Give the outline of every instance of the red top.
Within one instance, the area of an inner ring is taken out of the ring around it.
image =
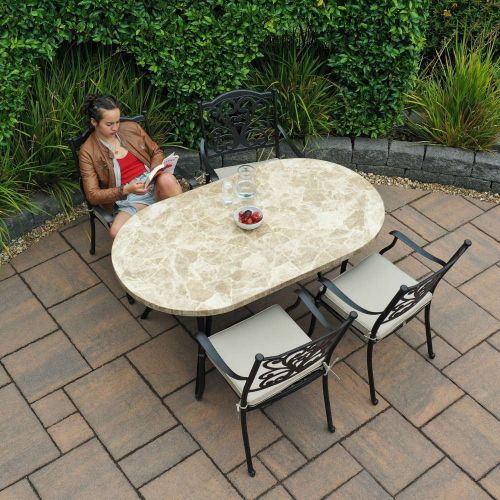
[[[118,163],[120,167],[121,177],[121,181],[122,185],[129,182],[143,173],[146,172],[146,168],[144,164],[134,155],[129,151],[123,159],[117,159]]]

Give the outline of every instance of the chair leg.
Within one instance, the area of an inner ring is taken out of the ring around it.
[[[431,305],[429,303],[425,308],[425,319],[426,335],[427,343],[428,355],[430,359],[434,359],[435,358],[435,354],[433,351],[432,338],[431,334],[430,319],[430,309]]]
[[[378,400],[376,397],[374,380],[372,362],[372,358],[373,352],[374,342],[368,340],[367,357],[367,364],[369,383],[370,393],[370,397],[373,405],[378,405]]]
[[[131,305],[135,303],[135,300],[130,294],[126,293],[126,296],[129,304],[131,304]]]
[[[142,314],[141,315],[141,319],[145,320],[146,319],[148,318],[149,314],[150,313],[152,309],[146,306]]]
[[[246,410],[240,408],[240,416],[242,433],[243,439],[246,458],[248,473],[251,477],[254,477],[256,473],[253,466],[249,441],[246,417]]]
[[[340,274],[344,273],[346,271],[348,262],[348,259],[347,259],[343,261],[342,261],[340,270]]]
[[[90,255],[94,255],[95,253],[96,238],[95,221],[95,216],[92,212],[89,214],[90,218],[91,239]]]
[[[300,297],[298,297],[296,301],[291,305],[286,308],[285,311],[285,312],[289,314],[291,311],[298,307],[301,301]]]
[[[316,323],[316,318],[315,316],[311,314],[311,319],[309,327],[307,334],[310,338],[313,335]]]
[[[328,382],[328,375],[324,375],[322,378],[323,386],[323,392],[325,408],[327,420],[328,429],[331,433],[335,433],[335,428],[333,424],[332,417],[330,401],[329,397]]]
[[[205,364],[206,354],[202,347],[199,344],[198,348],[197,369],[196,383],[195,388],[195,396],[198,401],[202,398],[205,386]]]

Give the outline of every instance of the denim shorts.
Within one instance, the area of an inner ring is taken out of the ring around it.
[[[132,193],[128,194],[127,198],[124,200],[115,201],[119,211],[125,212],[134,215],[138,211],[134,204],[143,204],[148,206],[153,204],[157,201],[154,192],[155,183],[154,181],[148,186],[148,190],[144,195],[139,195]],[[147,171],[134,179],[134,181],[145,181],[147,175]]]

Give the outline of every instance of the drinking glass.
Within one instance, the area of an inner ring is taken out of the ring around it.
[[[222,182],[222,200],[225,207],[229,206],[233,203],[234,187],[233,182],[229,179],[223,179]]]
[[[238,169],[237,181],[236,186],[236,193],[240,198],[247,199],[255,197],[256,193],[255,170],[253,166],[249,165],[241,165]]]

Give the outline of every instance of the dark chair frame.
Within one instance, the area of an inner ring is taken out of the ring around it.
[[[199,102],[198,107],[202,138],[200,142],[200,162],[207,183],[219,179],[210,161],[220,157],[224,168],[225,155],[263,148],[274,147],[276,158],[280,158],[280,136],[284,139],[297,157],[303,157],[303,155],[278,122],[275,90],[260,92],[251,90],[239,89],[222,94],[210,101]],[[260,111],[267,111],[268,115],[265,120],[257,123],[265,128],[256,129],[253,122]],[[227,113],[222,109],[226,106],[231,107],[231,112]]]
[[[396,230],[389,233],[395,238],[389,245],[380,250],[380,256],[391,249],[400,241],[425,258],[443,267],[419,281],[416,285],[410,286],[402,285],[399,290],[390,301],[383,311],[370,311],[357,304],[347,296],[332,282],[318,273],[318,279],[323,285],[314,300],[317,306],[324,305],[329,312],[340,320],[345,319],[322,298],[328,289],[355,311],[365,314],[379,316],[372,327],[369,339],[353,325],[352,329],[367,341],[367,367],[371,400],[374,406],[379,403],[376,396],[372,362],[374,345],[385,338],[377,339],[377,333],[381,325],[397,318],[416,305],[429,292],[433,294],[440,281],[444,276],[471,245],[471,241],[466,239],[460,247],[447,262],[433,255],[422,248],[402,233]],[[429,358],[433,359],[435,355],[433,350],[430,321],[431,301],[425,305],[416,309],[414,313],[388,335],[392,335],[411,320],[425,307],[425,322],[427,349]],[[344,260],[341,265],[341,273],[346,271],[348,260]],[[314,330],[315,317],[312,317],[310,332]]]
[[[235,373],[224,361],[214,347],[209,338],[203,331],[198,332],[196,339],[199,345],[199,361],[202,356],[202,364],[198,361],[196,384],[196,399],[201,399],[205,385],[205,358],[207,354],[211,361],[221,371],[236,380],[246,380],[238,406],[248,473],[251,477],[255,476],[252,459],[247,426],[247,412],[266,407],[276,401],[294,392],[307,385],[316,379],[322,377],[323,394],[328,430],[333,433],[335,429],[333,424],[328,386],[328,373],[331,369],[330,364],[332,355],[336,347],[358,314],[353,311],[338,328],[333,328],[315,304],[314,299],[306,290],[302,289],[296,292],[299,296],[297,300],[303,302],[314,316],[329,331],[325,335],[293,349],[278,355],[265,357],[258,352],[255,356],[255,361],[247,378]],[[318,358],[322,358],[322,363],[314,370],[273,396],[253,406],[248,403],[247,399],[249,393],[268,388],[286,381],[318,362]],[[261,365],[268,370],[255,379]]]
[[[79,175],[79,183],[80,189],[86,203],[89,216],[91,233],[91,245],[89,251],[91,255],[95,255],[96,235],[95,222],[96,218],[108,231],[112,223],[108,220],[109,214],[100,206],[91,204],[87,198],[83,186],[83,180]],[[70,148],[77,172],[80,173],[79,162],[79,157],[78,153],[80,148],[95,129],[91,126],[82,134],[74,138],[67,139]],[[143,110],[141,114],[133,116],[121,116],[120,121],[123,122],[131,121],[142,124],[146,132],[149,136],[149,124],[147,118],[147,111]],[[131,305],[136,300],[127,293],[127,300]],[[145,319],[148,313],[144,310],[143,314]]]
[[[90,221],[91,235],[91,241],[90,254],[94,255],[95,253],[96,236],[95,231],[95,222],[96,218],[106,229],[109,229],[112,222],[106,219],[107,212],[97,205],[91,204],[87,198],[83,186],[83,182],[80,175],[79,180],[80,189],[85,200],[87,207]],[[80,173],[78,152],[80,148],[95,129],[91,125],[85,132],[78,136],[67,140],[70,148],[77,172]],[[145,131],[149,134],[149,124],[147,118],[147,112],[145,109],[141,114],[133,116],[121,116],[120,121],[123,122],[132,121],[138,123],[143,124]]]

